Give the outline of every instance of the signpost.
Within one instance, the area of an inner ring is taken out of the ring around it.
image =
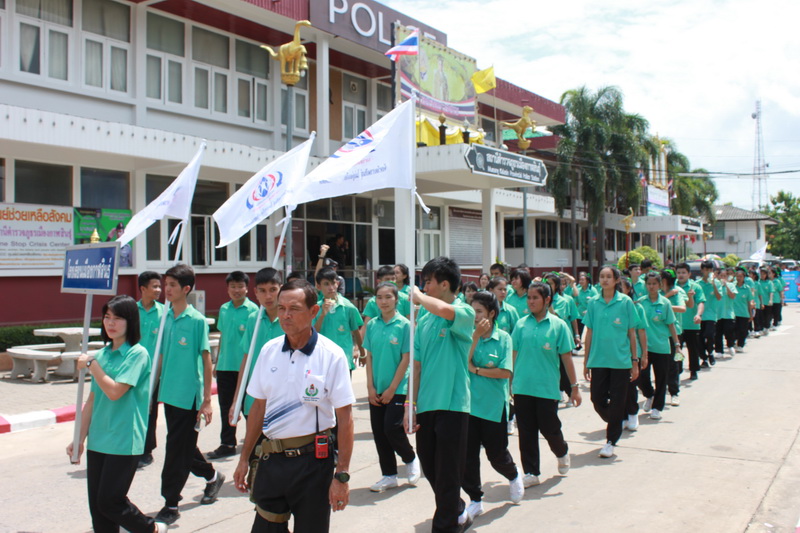
[[[61,293],[74,293],[86,295],[81,352],[86,353],[88,349],[89,332],[93,295],[115,295],[117,291],[117,278],[120,246],[118,242],[108,242],[69,246],[66,248],[61,288]],[[75,419],[72,462],[77,464],[79,457],[79,446],[83,398],[83,389],[85,380],[86,368],[79,368],[78,386]]]
[[[532,185],[545,185],[548,174],[543,161],[526,156],[477,144],[471,144],[465,154],[467,164],[473,173],[508,178],[514,178]]]

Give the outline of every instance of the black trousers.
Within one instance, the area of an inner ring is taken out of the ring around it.
[[[763,330],[768,330],[772,323],[772,317],[773,309],[772,305],[766,305],[762,307],[761,321],[761,325]]]
[[[738,315],[735,319],[735,328],[736,345],[740,348],[744,348],[746,341],[748,335],[750,322],[748,317],[738,317]]]
[[[670,337],[670,363],[668,369],[667,384],[667,388],[671,396],[677,396],[680,391],[680,375],[683,370],[683,361],[675,361],[676,348],[673,339]]]
[[[698,372],[700,369],[701,339],[700,338],[701,330],[689,330],[685,329],[682,333],[680,338],[682,343],[687,349],[689,361],[689,367],[691,372]]]
[[[190,473],[210,481],[215,476],[215,469],[205,458],[197,447],[198,433],[193,429],[196,423],[197,409],[187,410],[164,403],[164,408],[167,425],[167,435],[164,465],[162,471],[161,493],[165,500],[165,505],[169,507],[176,507],[181,499],[181,494]]]
[[[537,476],[541,474],[540,467],[539,433],[544,437],[555,456],[560,458],[568,454],[568,446],[564,439],[561,429],[562,425],[558,416],[558,401],[525,395],[515,395],[515,400],[517,407],[517,424],[519,431],[519,445],[523,471]]]
[[[469,417],[468,413],[449,411],[429,411],[417,415],[417,422],[420,426],[416,439],[418,456],[424,473],[431,485],[435,496],[436,510],[434,514],[432,532],[437,533],[453,533],[459,531],[458,518],[466,506],[460,496],[465,466]]]
[[[237,442],[236,435],[236,426],[230,426],[228,414],[231,407],[235,400],[236,388],[238,377],[238,371],[217,371],[216,382],[217,380],[217,394],[220,411],[220,444],[228,446],[236,446]]]
[[[404,404],[407,395],[395,395],[389,404],[376,406],[369,404],[371,426],[374,440],[379,459],[381,470],[383,476],[392,476],[397,475],[397,465],[395,454],[399,455],[402,461],[407,464],[413,461],[416,457],[415,453],[403,428]]]
[[[763,308],[759,309],[756,309],[753,321],[753,327],[755,332],[760,332],[764,329],[763,323],[764,325],[764,313]]]
[[[781,303],[776,303],[772,305],[772,323],[775,327],[781,322],[782,318],[782,307]]]
[[[665,400],[667,389],[667,382],[670,364],[672,357],[668,354],[661,354],[648,351],[649,366],[642,372],[638,381],[643,395],[647,398],[653,398],[652,408],[657,410],[662,411],[665,405]],[[651,379],[651,368],[655,378],[655,389],[653,386]]]
[[[282,454],[273,454],[260,461],[254,483],[252,496],[257,506],[266,511],[277,514],[290,513],[294,516],[294,533],[323,533],[329,531],[330,513],[329,490],[333,479],[334,465],[334,455],[330,452],[327,459],[317,459],[313,453],[288,458]],[[251,533],[288,533],[288,522],[278,523],[268,521],[257,513],[251,531]]]
[[[132,533],[151,533],[154,529],[154,519],[143,514],[128,498],[127,494],[138,466],[139,456],[105,454],[88,450],[87,455],[87,480],[89,507],[94,531],[98,533],[118,533],[121,526]]]
[[[630,380],[630,369],[592,368],[590,389],[591,399],[595,410],[607,424],[606,438],[615,446],[622,433],[622,422],[626,417],[626,399],[628,387]]]
[[[563,361],[559,357],[560,375],[560,390],[563,392],[569,397],[572,391],[571,384],[570,380],[565,368]]]
[[[147,434],[146,432],[144,452],[146,454],[151,454],[153,450],[157,447],[156,435],[156,431],[158,415],[158,408],[159,404],[156,400],[158,397],[158,381],[153,392],[148,421]]]
[[[467,442],[466,463],[462,487],[472,501],[481,501],[484,493],[481,489],[482,485],[480,471],[481,466],[480,457],[480,450],[482,445],[491,465],[496,471],[510,481],[516,478],[518,474],[516,465],[508,449],[507,419],[504,411],[500,422],[495,422],[469,415]]]
[[[725,347],[730,348],[735,346],[735,338],[734,319],[719,319],[716,324],[715,341],[715,348],[717,353],[723,353]],[[724,338],[725,342],[723,345],[723,339]]]
[[[703,360],[707,360],[709,355],[713,355],[715,338],[716,325],[716,321],[706,320],[701,321],[701,344],[702,350],[700,355]]]

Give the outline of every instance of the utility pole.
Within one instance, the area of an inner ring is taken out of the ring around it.
[[[753,176],[753,205],[751,209],[760,211],[762,207],[766,205],[765,196],[768,201],[767,178],[766,169],[769,165],[765,163],[761,116],[761,102],[759,99],[756,103],[756,111],[750,115],[756,122]]]

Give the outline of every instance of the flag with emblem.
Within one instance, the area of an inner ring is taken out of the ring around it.
[[[475,92],[478,94],[484,93],[492,89],[496,88],[496,79],[493,66],[489,67],[489,68],[475,72],[471,77],[472,82],[475,88]]]
[[[315,136],[313,131],[309,139],[268,164],[256,173],[212,215],[220,231],[220,241],[217,247],[223,247],[237,240],[279,208],[288,205],[285,200],[291,184],[299,179],[305,174],[311,149]]]

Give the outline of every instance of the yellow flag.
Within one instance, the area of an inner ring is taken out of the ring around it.
[[[496,80],[494,72],[494,68],[493,66],[486,69],[475,72],[471,77],[473,83],[477,94],[480,94],[488,91],[496,87]]]

